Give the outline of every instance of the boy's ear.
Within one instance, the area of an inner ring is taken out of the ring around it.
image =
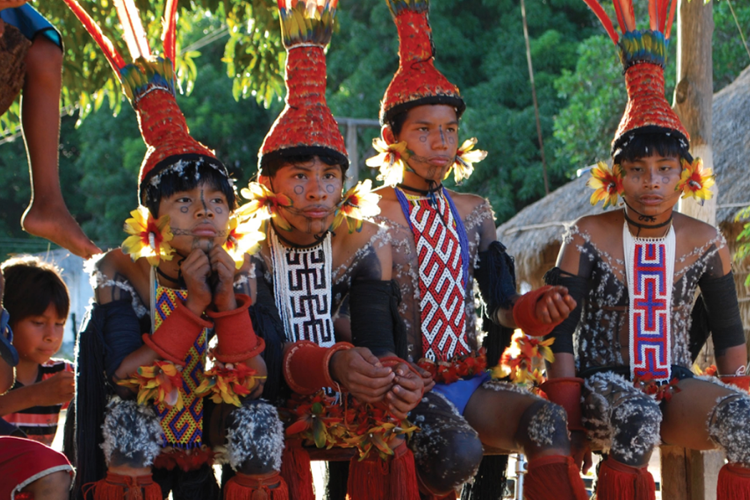
[[[262,175],[259,174],[257,178],[257,182],[263,185],[267,188],[271,188],[270,178],[268,176]]]
[[[391,128],[389,124],[384,124],[381,128],[381,135],[383,139],[386,143],[390,145],[396,143],[395,137]]]

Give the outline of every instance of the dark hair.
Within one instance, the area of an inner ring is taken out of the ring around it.
[[[267,160],[264,165],[262,176],[274,177],[278,170],[284,166],[292,164],[305,164],[313,161],[315,157],[319,158],[324,164],[331,166],[339,166],[342,170],[343,175],[349,165],[342,164],[341,159],[331,154],[322,153],[320,154],[304,154],[285,156],[275,156]]]
[[[57,267],[34,256],[21,256],[9,259],[2,263],[2,273],[4,277],[7,291],[4,297],[3,304],[10,316],[11,322],[15,323],[28,317],[42,315],[51,304],[55,304],[56,312],[60,318],[67,318],[70,302],[68,290]]]
[[[398,136],[401,132],[404,124],[407,118],[409,111],[417,106],[415,105],[396,114],[392,117],[386,120],[386,122],[390,127],[394,135],[394,136]],[[456,113],[457,118],[459,121],[462,113],[458,109],[454,107]],[[419,104],[422,105],[437,105],[435,104],[431,104]]]
[[[191,190],[201,184],[206,184],[220,191],[226,196],[229,210],[234,211],[237,205],[236,193],[232,182],[225,174],[214,167],[202,162],[191,161],[185,163],[178,169],[168,167],[166,171],[162,171],[158,183],[154,184],[147,179],[144,183],[142,189],[142,202],[149,210],[154,217],[158,217],[159,204],[162,198],[168,198],[177,193]]]
[[[397,114],[392,119],[387,122],[390,127],[392,132],[394,136],[398,136],[400,134],[406,119],[408,115],[408,110]]]
[[[618,141],[622,144],[614,153],[613,159],[616,164],[621,162],[622,160],[633,161],[644,158],[656,153],[664,157],[670,157],[683,158],[692,163],[692,157],[689,152],[687,144],[681,137],[676,134],[668,134],[665,132],[647,133],[635,134],[625,139]]]

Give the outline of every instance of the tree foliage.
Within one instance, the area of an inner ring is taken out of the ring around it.
[[[272,97],[283,93],[283,54],[278,27],[278,18],[275,0],[180,0],[178,5],[177,56],[175,67],[178,81],[189,94],[197,76],[195,58],[201,53],[191,49],[204,39],[225,33],[224,59],[227,63],[226,71],[233,80],[235,98],[252,95],[262,102],[270,103]],[[63,78],[62,106],[69,109],[78,108],[79,118],[84,118],[92,111],[99,109],[106,98],[114,111],[119,112],[122,102],[120,86],[117,82],[109,65],[92,39],[63,1],[36,3],[36,8],[55,25],[62,34],[65,48]],[[127,61],[131,60],[121,35],[121,29],[112,0],[79,0],[81,4],[98,24]],[[152,53],[162,53],[161,35],[165,0],[134,0],[140,12],[142,22],[147,32]],[[0,120],[0,129],[6,135],[17,130],[20,122],[18,102]],[[209,17],[220,22],[210,24],[211,29],[202,33],[195,30],[193,26],[205,17]]]
[[[461,124],[461,139],[476,136],[489,155],[459,189],[488,196],[501,222],[545,194],[518,0],[432,0],[430,14],[438,68],[459,87],[468,105]],[[241,184],[256,172],[257,150],[282,106],[284,57],[274,0],[180,0],[177,69],[185,95],[177,97],[194,136],[215,150]],[[63,32],[66,46],[63,103],[76,111],[61,122],[60,174],[66,202],[87,233],[98,242],[117,245],[122,239],[121,224],[136,204],[137,173],[145,151],[131,107],[124,100],[106,61],[62,1],[35,4]],[[563,184],[576,169],[608,157],[609,146],[625,104],[625,89],[616,50],[582,0],[526,0],[533,62],[551,189]],[[328,101],[335,117],[377,118],[381,98],[399,64],[397,32],[384,0],[340,0],[337,29],[328,52]],[[0,182],[6,188],[0,208],[0,253],[45,249],[46,241],[24,235],[18,222],[30,196],[26,160],[22,140],[0,143]],[[731,82],[749,62],[726,2],[714,2],[714,79],[716,88]],[[125,55],[116,16],[110,0],[82,1]],[[164,0],[137,0],[154,50],[158,51]],[[376,175],[364,166],[377,127],[359,131],[360,177]],[[742,27],[750,25],[750,6],[733,3]],[[666,68],[668,100],[674,84],[674,66]],[[18,121],[11,112],[0,125],[6,130]],[[667,60],[674,65],[674,52]]]

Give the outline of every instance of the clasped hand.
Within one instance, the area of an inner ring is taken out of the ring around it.
[[[410,370],[406,363],[402,362],[390,367],[383,366],[379,359],[367,348],[359,347],[336,352],[330,362],[330,370],[332,378],[341,384],[359,401],[369,403],[386,402],[392,414],[399,419],[405,419],[407,415],[419,402],[423,393],[424,383],[422,378]]]
[[[192,312],[199,316],[212,304],[217,311],[228,311],[238,308],[233,288],[235,271],[235,263],[231,256],[220,246],[215,246],[206,252],[199,248],[193,249],[186,259],[181,263],[181,272],[187,286],[188,294],[186,305]]]

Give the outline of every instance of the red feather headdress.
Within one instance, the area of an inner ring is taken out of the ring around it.
[[[271,160],[292,156],[324,154],[335,158],[347,168],[349,163],[347,152],[338,125],[328,107],[325,99],[326,83],[326,59],[324,50],[331,40],[338,0],[278,0],[283,42],[287,52],[285,81],[287,91],[285,108],[276,120],[264,141],[259,154],[259,169],[261,173]]]
[[[381,123],[385,123],[397,115],[416,106],[426,104],[445,104],[455,107],[460,117],[466,106],[460,95],[459,89],[434,67],[434,49],[431,29],[428,18],[429,0],[386,0],[393,16],[398,31],[399,41],[399,68],[386,91],[381,105],[380,116]]]
[[[123,29],[123,36],[133,60],[132,64],[126,64],[123,58],[95,22],[76,0],[64,0],[98,44],[111,65],[126,94],[137,114],[140,131],[148,149],[141,166],[139,177],[139,200],[141,190],[146,182],[152,182],[156,176],[166,168],[179,164],[181,160],[203,162],[225,175],[228,175],[225,167],[216,157],[212,151],[190,136],[185,118],[178,106],[175,97],[174,73],[173,64],[175,57],[175,23],[177,0],[167,0],[165,8],[165,20],[162,38],[164,49],[163,57],[152,56],[138,12],[132,0],[115,0],[115,4]]]
[[[621,61],[624,67],[628,99],[628,103],[612,143],[612,152],[613,156],[635,135],[640,133],[663,132],[675,135],[688,149],[689,135],[665,98],[664,73],[667,46],[670,38],[677,0],[649,0],[650,30],[637,30],[632,0],[613,0],[617,21],[623,36],[619,37],[612,22],[597,0],[583,0],[597,16],[610,37],[619,47]]]

